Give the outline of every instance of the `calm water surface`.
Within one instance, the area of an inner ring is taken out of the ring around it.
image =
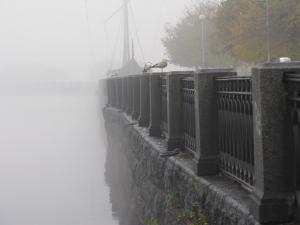
[[[105,182],[104,175],[105,153],[105,137],[101,128],[102,121],[97,97],[91,96],[26,96],[0,96],[1,105],[0,120],[0,225],[7,225],[118,225],[117,221],[112,218],[111,205],[109,199],[109,190]]]

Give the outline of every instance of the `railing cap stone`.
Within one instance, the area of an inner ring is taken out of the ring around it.
[[[213,68],[209,69],[201,69],[195,72],[196,74],[207,73],[216,73],[231,72],[235,72],[235,69],[233,68]]]
[[[260,69],[261,68],[273,69],[276,68],[280,69],[293,68],[300,68],[300,61],[296,61],[292,62],[287,62],[283,63],[277,62],[270,62],[259,64],[256,66],[255,67]]]

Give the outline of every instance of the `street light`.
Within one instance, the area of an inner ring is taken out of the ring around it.
[[[266,0],[266,21],[267,37],[267,59],[269,63],[271,60],[271,54],[270,37],[270,7],[269,0]]]
[[[206,64],[205,59],[205,22],[206,16],[202,14],[199,15],[199,19],[201,22],[201,34],[202,38],[201,38],[202,58],[202,68],[205,68],[205,62]]]

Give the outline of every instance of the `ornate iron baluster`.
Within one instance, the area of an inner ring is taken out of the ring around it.
[[[288,101],[289,113],[290,111],[291,126],[293,130],[293,142],[295,150],[296,155],[297,175],[296,173],[297,179],[297,189],[299,192],[300,188],[300,74],[289,74],[286,76],[286,80],[289,93]]]
[[[193,154],[196,153],[196,149],[195,130],[195,115],[194,94],[194,80],[191,76],[187,78],[183,78],[181,81],[181,92],[183,120],[184,136],[184,143],[185,149],[191,151]]]
[[[161,126],[162,132],[165,136],[167,132],[168,117],[167,116],[167,80],[165,76],[162,76],[161,79],[161,84],[162,102],[162,119]]]
[[[218,126],[219,134],[218,141],[219,139],[219,147],[221,154],[221,169],[223,173],[233,178],[239,182],[249,187],[253,184],[254,177],[253,144],[253,131],[252,120],[253,116],[252,111],[252,102],[251,77],[223,77],[216,79],[217,87]]]

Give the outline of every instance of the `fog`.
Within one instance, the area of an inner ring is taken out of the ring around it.
[[[106,76],[107,70],[118,67],[122,59],[122,34],[123,12],[119,11],[109,21],[105,22],[124,2],[120,0],[105,1],[101,0],[0,0],[0,101],[2,105],[0,113],[0,184],[0,225],[116,225],[120,223],[111,203],[109,187],[105,180],[106,139],[101,111],[105,101],[98,99],[103,90],[98,90],[97,80]],[[135,58],[142,65],[146,60],[153,61],[159,60],[166,54],[161,41],[164,26],[168,22],[175,23],[177,18],[181,15],[188,1],[178,0],[162,0],[144,1],[131,0],[130,30],[135,47]]]
[[[122,52],[122,39],[119,40],[115,57],[112,57],[116,41],[116,33],[123,18],[122,11],[115,15],[107,24],[103,23],[112,13],[122,5],[124,1],[116,0],[105,1],[101,0],[53,0],[49,1],[43,0],[1,0],[0,5],[0,30],[1,34],[0,43],[0,78],[9,76],[16,77],[15,79],[24,79],[24,73],[34,79],[49,79],[52,75],[57,79],[90,79],[94,80],[102,76],[111,64],[112,59],[117,62],[121,60]],[[164,51],[160,40],[165,22],[174,22],[181,15],[188,0],[154,0],[150,2],[145,0],[141,1],[133,0],[131,3],[141,43],[145,57],[149,61],[161,60]],[[143,62],[143,58],[137,45],[136,48],[137,59]],[[50,70],[50,74],[39,74],[42,67],[44,71]],[[120,30],[120,37],[122,37],[122,30]],[[134,28],[132,23],[132,34]]]
[[[0,100],[1,104],[0,119],[0,225],[113,225],[122,224],[113,206],[110,196],[112,188],[105,181],[106,139],[101,111],[106,102],[102,95],[105,91],[103,87],[98,87],[98,80],[107,77],[107,71],[119,69],[122,63],[124,22],[123,8],[124,0],[0,0]],[[155,63],[160,61],[169,63],[165,71],[176,69],[193,69],[217,67],[233,67],[245,74],[255,64],[267,61],[277,61],[281,56],[288,60],[299,60],[300,3],[294,0],[290,1],[274,0],[270,5],[264,4],[270,1],[251,1],[253,5],[245,7],[234,3],[242,1],[218,0],[130,0],[128,4],[130,54],[139,64],[141,68],[148,62]],[[289,2],[286,6],[281,2]],[[117,196],[114,201],[118,202]]]

